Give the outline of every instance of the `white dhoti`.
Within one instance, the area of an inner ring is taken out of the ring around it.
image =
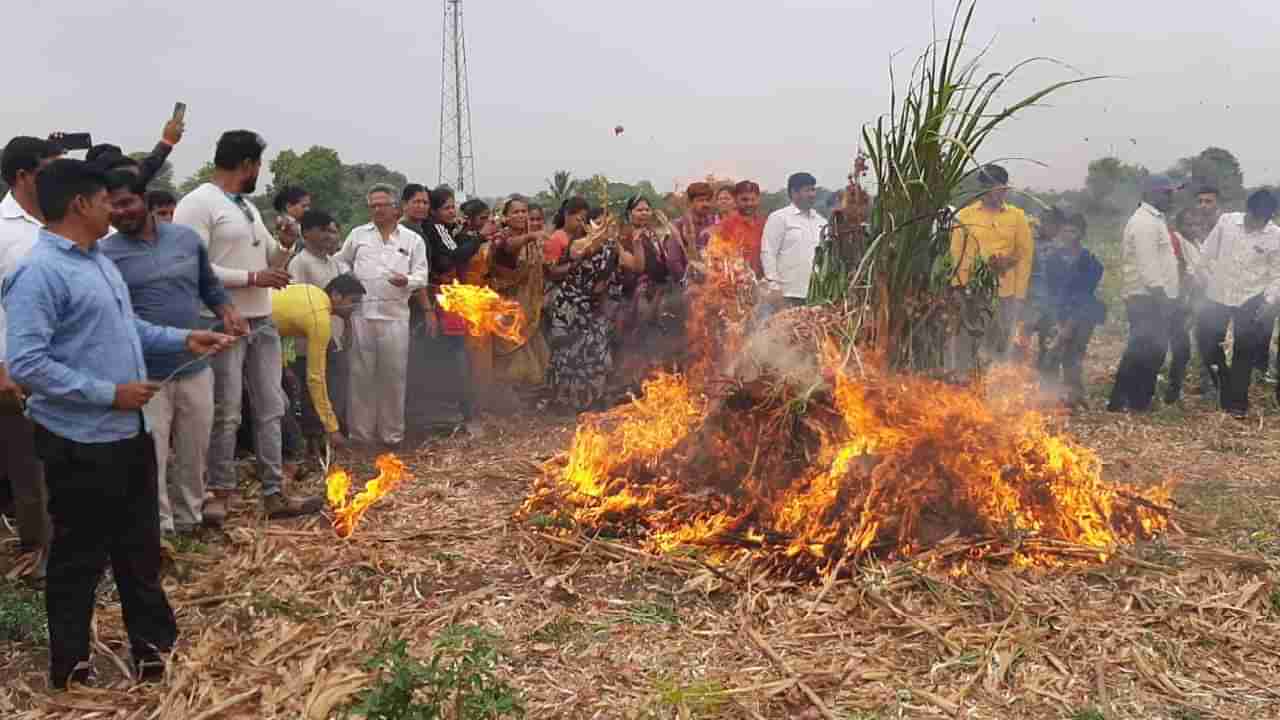
[[[353,317],[351,323],[350,373],[348,423],[351,439],[358,443],[375,443],[396,444],[404,440],[404,413],[410,330],[408,319],[372,319]]]

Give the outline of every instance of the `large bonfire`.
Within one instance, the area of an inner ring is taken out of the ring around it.
[[[726,248],[714,241],[701,268],[703,281],[690,298],[689,340],[696,359],[683,374],[656,373],[632,402],[582,420],[568,455],[552,462],[521,510],[522,517],[541,516],[546,524],[635,538],[656,553],[699,549],[710,561],[726,561],[747,552],[786,573],[828,573],[865,557],[913,557],[947,540],[966,549],[951,561],[985,558],[1020,566],[1104,560],[1121,546],[1159,534],[1167,524],[1168,487],[1140,489],[1104,482],[1096,453],[1051,430],[1049,418],[1035,409],[1031,373],[1004,367],[971,384],[957,385],[920,375],[894,372],[857,350],[846,313],[811,306],[780,313],[749,335],[756,289],[750,271]]]

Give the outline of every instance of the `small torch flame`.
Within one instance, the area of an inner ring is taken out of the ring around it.
[[[350,537],[364,514],[373,504],[396,488],[403,480],[405,473],[404,463],[393,454],[384,454],[376,459],[375,463],[379,470],[378,477],[366,483],[365,489],[349,500],[347,496],[351,479],[343,469],[335,468],[326,479],[326,492],[329,505],[334,513],[333,526],[338,536],[344,538]]]
[[[455,281],[451,284],[441,286],[437,299],[442,309],[460,316],[467,322],[470,333],[474,336],[493,335],[515,343],[525,342],[525,318],[523,310],[518,302],[504,298],[491,288],[464,284]]]

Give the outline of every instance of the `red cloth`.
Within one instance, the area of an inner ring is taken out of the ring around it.
[[[544,253],[544,262],[547,264],[558,264],[566,248],[569,244],[569,238],[566,232],[562,230],[556,230],[544,243],[543,249]]]
[[[763,270],[761,258],[762,237],[766,218],[758,216],[750,217],[744,217],[739,214],[735,213],[724,220],[721,224],[721,236],[739,248],[744,259],[759,277],[763,277]]]
[[[469,334],[469,328],[465,319],[460,315],[443,310],[437,303],[435,310],[441,334],[447,336],[464,336]],[[437,296],[439,292],[439,285],[430,287],[433,297]],[[451,282],[457,276],[450,273],[446,281]]]

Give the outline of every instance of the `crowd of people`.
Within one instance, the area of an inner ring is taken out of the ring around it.
[[[1107,409],[1114,412],[1147,412],[1153,408],[1160,372],[1166,368],[1165,405],[1179,404],[1194,346],[1200,358],[1199,394],[1215,396],[1222,410],[1236,417],[1247,417],[1249,390],[1255,370],[1269,370],[1273,332],[1280,308],[1280,228],[1273,221],[1279,201],[1273,192],[1263,189],[1249,195],[1245,212],[1222,213],[1216,187],[1196,188],[1196,204],[1174,214],[1175,197],[1183,187],[1165,176],[1155,175],[1143,179],[1142,201],[1124,228],[1122,240],[1122,295],[1130,334],[1113,382]],[[984,189],[977,201],[954,214],[951,251],[956,285],[966,285],[979,266],[995,275],[997,298],[990,321],[977,333],[956,333],[948,356],[952,369],[967,370],[977,362],[1007,360],[1016,340],[1038,339],[1034,361],[1041,371],[1045,387],[1069,406],[1087,406],[1082,366],[1095,328],[1106,320],[1107,309],[1097,294],[1105,269],[1100,259],[1083,245],[1088,226],[1084,215],[1051,207],[1033,222],[1024,211],[1008,203],[1008,172],[991,164],[977,174]],[[1225,340],[1230,326],[1233,339],[1228,360]]]
[[[94,146],[83,160],[65,158],[57,139],[14,137],[0,160],[9,192],[0,204],[0,432],[5,436],[4,463],[23,549],[45,575],[52,686],[88,679],[90,625],[98,580],[109,562],[119,587],[137,676],[157,677],[177,629],[160,583],[161,537],[223,526],[239,485],[237,447],[253,453],[265,516],[274,519],[317,513],[324,499],[288,492],[304,459],[343,445],[396,449],[411,431],[436,421],[443,403],[461,432],[482,434],[478,419],[500,394],[538,407],[579,411],[604,407],[664,347],[678,347],[690,285],[712,241],[739,254],[761,289],[762,316],[806,302],[816,252],[827,235],[827,219],[815,209],[817,179],[805,172],[788,178],[789,205],[764,216],[758,183],[691,184],[683,195],[687,211],[671,221],[644,196],[630,198],[616,221],[578,195],[550,209],[515,194],[494,207],[444,187],[373,185],[364,193],[370,221],[341,233],[330,208],[316,208],[306,188],[285,186],[275,195],[271,227],[253,202],[267,143],[251,130],[228,130],[216,143],[211,178],[180,198],[147,187],[183,134],[175,119],[150,155],[136,161],[113,145]],[[1124,234],[1126,299],[1132,336],[1116,377],[1110,409],[1149,410],[1166,352],[1174,353],[1168,402],[1177,401],[1193,337],[1226,411],[1245,412],[1252,369],[1265,361],[1280,288],[1280,229],[1270,222],[1277,201],[1264,191],[1249,198],[1248,212],[1221,215],[1211,203],[1171,220],[1174,184],[1154,176]],[[947,361],[958,372],[1007,356],[1015,336],[1039,335],[1039,369],[1071,405],[1085,402],[1082,365],[1093,332],[1107,312],[1096,295],[1104,265],[1083,244],[1088,229],[1082,215],[1050,209],[1036,224],[1007,200],[1009,173],[991,164],[978,173],[984,192],[949,220],[954,283],[964,286],[981,273],[994,279],[996,299],[989,323],[954,337]],[[464,318],[439,306],[438,288],[454,282],[490,288],[522,309],[527,332],[519,339],[475,335]],[[1235,327],[1231,362],[1221,348],[1228,324]]]

